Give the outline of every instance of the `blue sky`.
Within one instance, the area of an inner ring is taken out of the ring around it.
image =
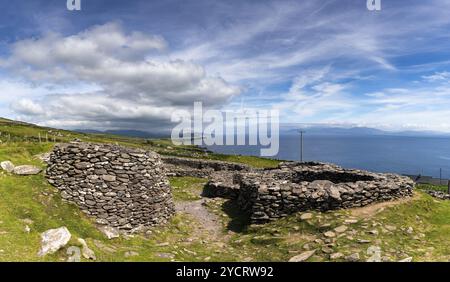
[[[202,101],[209,107],[224,109],[247,108],[280,110],[282,123],[316,123],[367,126],[390,130],[429,130],[450,132],[450,2],[445,0],[415,1],[382,0],[382,11],[367,11],[366,0],[282,1],[183,0],[145,1],[82,0],[82,11],[74,12],[66,11],[66,0],[0,1],[0,116],[18,119],[56,127],[73,128],[156,130],[171,127],[170,114],[175,110],[192,108],[194,101]]]

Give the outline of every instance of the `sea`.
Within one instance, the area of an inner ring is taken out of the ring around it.
[[[408,175],[420,175],[446,179],[450,179],[450,137],[423,137],[372,135],[374,136],[318,135],[305,135],[303,141],[303,160],[333,163],[346,168],[361,169],[376,172],[389,172]],[[280,140],[280,152],[272,158],[283,160],[296,161],[300,160],[301,143],[299,135],[281,135]],[[219,146],[215,145],[206,147],[216,153],[259,156],[261,147],[257,146]]]

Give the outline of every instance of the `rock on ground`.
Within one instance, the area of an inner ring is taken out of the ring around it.
[[[382,261],[381,252],[381,248],[377,246],[370,246],[367,250],[367,255],[370,256],[367,260],[367,262],[380,262]]]
[[[330,255],[330,259],[333,260],[339,259],[345,256],[343,254],[338,252],[339,253],[334,253]]]
[[[305,213],[300,216],[301,220],[305,220],[312,219],[313,215],[312,213]]]
[[[84,258],[87,259],[96,260],[96,256],[93,250],[90,249],[87,244],[85,240],[81,238],[79,238],[78,241],[82,246],[82,250],[81,251]]]
[[[347,226],[344,225],[337,227],[333,230],[338,233],[342,233],[346,231],[348,228]]]
[[[13,172],[15,167],[13,163],[10,161],[4,161],[0,163],[0,167],[4,170],[9,173]]]
[[[35,175],[40,173],[41,171],[41,169],[35,166],[29,165],[24,165],[22,166],[18,166],[14,168],[13,173],[17,175]]]
[[[353,254],[352,254],[348,256],[345,257],[345,260],[349,262],[358,262],[360,259],[359,253],[355,253]]]
[[[68,248],[66,253],[69,257],[68,256],[67,262],[81,262],[81,252],[80,248],[79,248],[75,246],[72,246]]]
[[[44,256],[48,254],[52,254],[56,252],[67,244],[71,238],[71,235],[69,231],[66,227],[60,227],[62,228],[48,230],[41,234],[41,248],[38,254],[40,256]]]
[[[119,230],[115,228],[108,226],[101,226],[99,229],[101,232],[105,234],[108,239],[112,239],[117,238],[120,236]]]
[[[335,233],[331,231],[328,231],[324,233],[324,236],[328,238],[332,238],[336,236],[336,234]]]
[[[315,254],[316,250],[311,250],[313,251],[308,251],[296,256],[292,257],[289,261],[290,262],[301,262],[305,261]]]

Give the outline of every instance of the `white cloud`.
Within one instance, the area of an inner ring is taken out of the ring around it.
[[[45,112],[42,106],[37,103],[36,103],[29,99],[21,99],[12,104],[12,108],[16,111],[29,116],[36,116],[43,115]]]
[[[434,74],[426,76],[422,76],[423,79],[430,82],[435,82],[450,81],[450,72],[445,71],[443,72],[435,72]]]
[[[12,109],[22,115],[29,116],[36,122],[56,124],[58,120],[63,124],[72,125],[86,124],[95,128],[124,124],[130,128],[150,129],[154,121],[161,123],[167,122],[174,110],[192,106],[194,101],[202,101],[207,106],[219,106],[240,93],[239,88],[228,83],[219,76],[209,76],[202,66],[182,60],[163,60],[159,52],[167,52],[167,43],[160,37],[146,35],[138,32],[126,33],[118,23],[110,23],[102,26],[96,26],[72,36],[63,37],[57,34],[48,34],[40,38],[18,41],[13,45],[10,56],[1,62],[1,66],[37,85],[47,84],[56,86],[86,84],[95,86],[95,91],[80,93],[73,92],[67,93],[49,90],[44,97],[29,97],[25,100],[20,100],[12,105]]]

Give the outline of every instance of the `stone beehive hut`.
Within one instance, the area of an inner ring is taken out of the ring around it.
[[[174,206],[170,186],[166,177],[159,155],[153,152],[127,148],[111,145],[74,142],[73,143],[57,145],[51,154],[48,162],[47,177],[49,182],[60,190],[62,198],[75,204],[87,214],[97,219],[97,222],[123,230],[130,230],[140,227],[151,226],[164,223],[174,214]]]
[[[365,206],[372,203],[381,202],[412,196],[414,183],[411,179],[394,174],[383,174],[357,170],[344,169],[336,165],[321,163],[282,163],[278,168],[272,169],[237,172],[222,171],[213,173],[210,180],[205,189],[206,195],[212,197],[222,197],[237,199],[242,210],[248,212],[252,223],[264,223],[279,219],[293,213],[309,210],[318,210],[322,211]]]

